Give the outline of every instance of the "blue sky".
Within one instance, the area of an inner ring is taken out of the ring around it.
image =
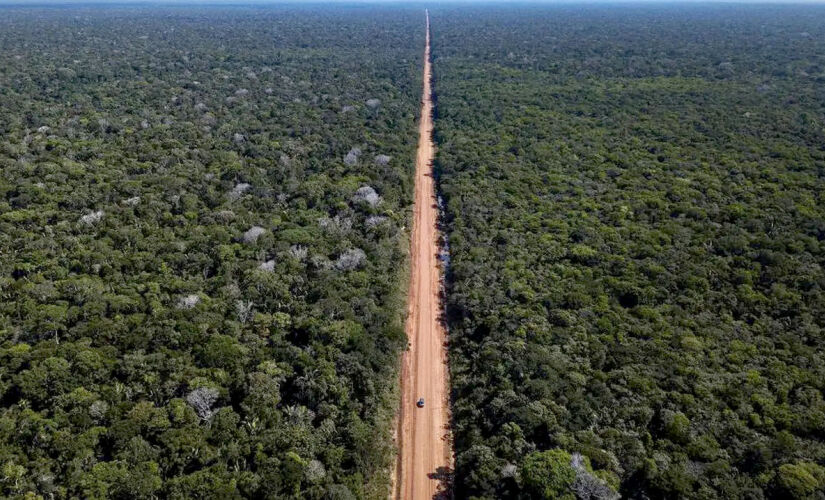
[[[429,5],[436,6],[440,4],[488,4],[493,3],[501,5],[510,3],[517,4],[548,4],[603,3],[607,4],[626,3],[645,4],[643,3],[680,4],[688,3],[697,4],[705,3],[770,4],[825,4],[825,0],[516,0],[512,1],[502,0],[347,0],[0,0],[0,6],[7,5],[21,5],[30,4],[34,5],[55,4],[132,4],[140,3],[147,4],[172,4],[176,5],[187,4],[195,5],[212,4],[240,5],[261,4],[299,4],[303,3],[316,5],[329,4],[407,4],[424,6]]]

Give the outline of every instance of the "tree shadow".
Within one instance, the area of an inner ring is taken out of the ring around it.
[[[453,477],[453,471],[447,467],[438,467],[435,472],[428,474],[428,478],[437,480],[439,483],[436,493],[432,496],[433,500],[452,500],[452,489],[451,489]]]

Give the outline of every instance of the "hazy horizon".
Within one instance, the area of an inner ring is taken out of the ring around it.
[[[194,6],[217,5],[290,5],[301,4],[318,6],[328,4],[349,5],[404,5],[428,6],[464,4],[503,5],[538,5],[603,4],[656,4],[665,5],[696,4],[749,4],[772,5],[825,5],[825,0],[519,0],[515,1],[497,0],[436,0],[432,1],[386,0],[12,0],[5,3],[0,2],[0,7],[66,5],[132,5],[136,4],[155,5],[190,5]]]

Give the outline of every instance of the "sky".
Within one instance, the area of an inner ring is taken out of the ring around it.
[[[152,4],[161,5],[165,4],[186,5],[222,4],[227,5],[236,4],[240,5],[261,4],[299,4],[303,3],[316,5],[323,4],[406,4],[425,5],[454,4],[488,4],[493,3],[501,5],[509,3],[518,4],[547,4],[604,3],[608,4],[619,3],[659,3],[664,4],[671,3],[676,4],[691,3],[695,4],[708,3],[730,3],[745,4],[749,3],[768,4],[825,4],[825,0],[510,0],[363,0],[0,0],[0,8],[4,5],[86,4]]]
[[[505,5],[509,3],[522,5],[529,4],[601,4],[721,4],[776,4],[825,5],[825,0],[411,0],[255,0],[0,0],[0,7],[10,5],[18,6],[37,5],[106,4],[135,4],[158,5],[247,5],[310,4],[314,5],[333,4],[393,4],[398,5],[409,4],[416,5],[475,4],[492,4]]]

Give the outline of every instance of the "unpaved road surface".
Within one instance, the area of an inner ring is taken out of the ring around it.
[[[442,321],[443,306],[440,293],[441,273],[437,256],[438,250],[437,203],[432,173],[432,163],[434,155],[431,88],[430,38],[429,17],[427,12],[422,104],[415,178],[414,218],[411,247],[411,273],[406,330],[410,348],[403,356],[401,377],[402,397],[399,421],[399,459],[395,497],[402,500],[447,497],[452,459],[449,428],[448,379],[446,331]],[[425,408],[416,408],[416,401],[420,398],[425,398]]]

